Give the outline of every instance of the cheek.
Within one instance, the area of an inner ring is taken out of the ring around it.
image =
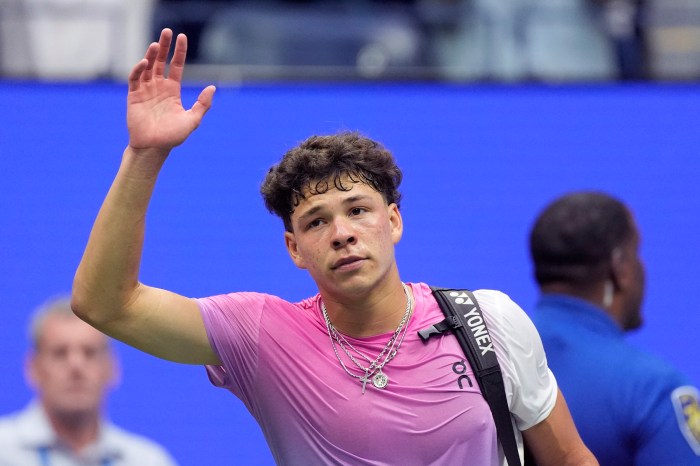
[[[303,260],[304,263],[307,268],[314,268],[319,261],[322,255],[322,251],[320,247],[320,241],[314,241],[303,245],[299,245],[298,250],[299,255]]]
[[[382,223],[377,227],[378,235],[370,235],[370,240],[380,243],[384,246],[392,245],[396,242],[397,238],[393,237],[395,232],[392,228],[391,224],[387,221]]]

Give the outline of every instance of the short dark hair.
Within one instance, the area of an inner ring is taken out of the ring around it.
[[[352,183],[363,182],[379,192],[388,204],[394,203],[399,206],[401,195],[398,190],[402,177],[402,173],[390,152],[379,143],[356,132],[342,132],[334,135],[320,136],[312,136],[285,154],[280,162],[270,168],[261,187],[261,192],[267,209],[281,218],[287,231],[292,231],[291,216],[306,192],[312,195],[325,193],[333,187],[343,191],[352,190],[352,186],[342,182],[347,178]]]
[[[582,285],[604,279],[614,250],[633,237],[635,229],[630,211],[621,201],[605,193],[593,191],[584,191],[567,194],[557,199],[547,206],[536,220],[530,234],[530,251],[534,266],[535,279],[539,285],[555,282],[563,282],[576,285]]]

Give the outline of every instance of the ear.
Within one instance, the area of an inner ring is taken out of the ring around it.
[[[629,261],[624,260],[622,247],[617,247],[612,251],[610,261],[611,279],[616,291],[624,287],[628,273],[626,263]]]
[[[109,358],[107,371],[108,371],[107,377],[108,381],[107,386],[113,389],[117,387],[121,384],[122,378],[122,370],[121,365],[116,355],[111,351],[115,351],[111,348],[107,351],[110,351],[108,358]]]
[[[393,243],[396,244],[399,242],[402,237],[403,229],[403,223],[401,214],[398,207],[395,203],[391,203],[387,207],[389,215],[389,220],[391,227],[391,234]]]
[[[39,377],[37,365],[37,356],[35,352],[31,350],[25,357],[25,361],[24,368],[25,378],[27,385],[36,390],[39,385]]]
[[[303,257],[299,251],[295,236],[293,232],[286,231],[284,235],[285,241],[285,245],[290,256],[292,260],[297,267],[302,269],[306,269],[305,263]]]

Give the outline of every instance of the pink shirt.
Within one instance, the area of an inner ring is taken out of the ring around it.
[[[209,377],[214,385],[226,388],[240,398],[260,425],[277,463],[296,465],[331,464],[414,465],[474,464],[499,466],[504,463],[498,447],[492,416],[469,366],[455,338],[448,334],[423,343],[416,333],[444,318],[427,284],[411,284],[415,300],[414,312],[399,353],[382,369],[390,381],[383,391],[368,384],[363,396],[361,383],[343,370],[333,351],[321,310],[319,295],[295,304],[274,296],[256,293],[232,293],[198,300],[212,347],[222,361],[222,366],[207,366]],[[504,374],[506,389],[516,425],[522,430],[542,421],[550,412],[556,398],[556,382],[548,369],[537,333],[525,313],[506,296],[496,291],[477,291],[476,295],[484,312]],[[379,353],[392,334],[385,334],[361,339],[346,338],[353,346],[374,358]]]

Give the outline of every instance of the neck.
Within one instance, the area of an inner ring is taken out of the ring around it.
[[[607,314],[622,328],[625,328],[619,314],[619,300],[613,294],[611,302],[606,305],[606,293],[604,281],[589,286],[585,289],[564,284],[558,283],[549,284],[541,288],[542,292],[560,294],[572,296],[586,301],[602,310]]]
[[[371,298],[349,302],[343,302],[336,300],[323,298],[329,318],[336,329],[346,335],[358,338],[367,337],[395,331],[406,311],[407,297],[401,282],[397,277],[396,282],[379,292],[373,293]],[[412,294],[410,287],[406,286],[408,293]]]
[[[55,410],[45,409],[50,423],[58,438],[67,445],[74,451],[78,452],[90,444],[97,440],[99,428],[99,414],[93,411],[83,412],[62,412]]]

